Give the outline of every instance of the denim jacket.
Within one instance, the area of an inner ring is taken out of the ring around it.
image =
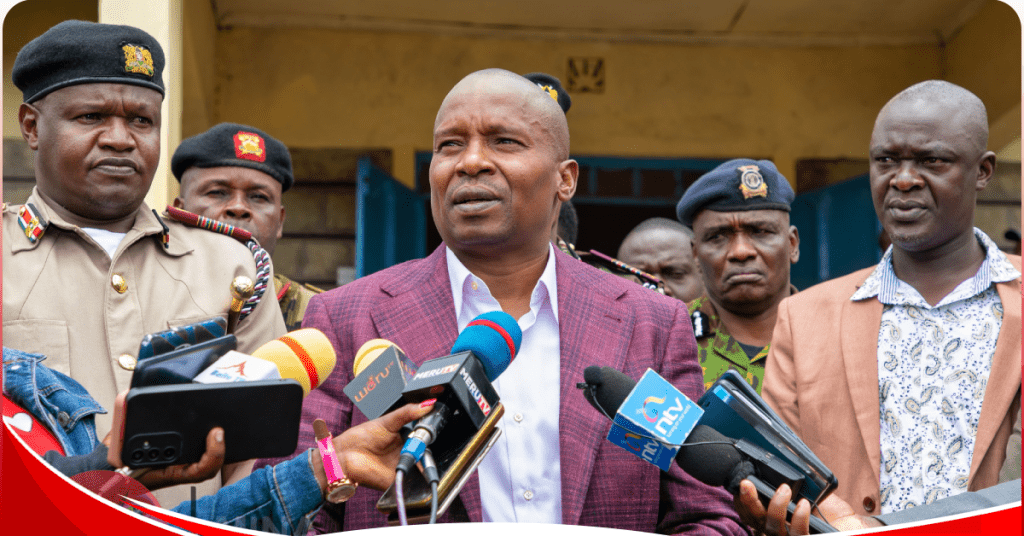
[[[241,527],[287,534],[305,534],[322,502],[321,491],[313,473],[311,451],[272,467],[263,467],[237,483],[219,490],[216,494],[198,499],[195,504],[195,518]],[[106,412],[76,381],[41,364],[45,357],[3,347],[3,390],[12,401],[31,413],[53,433],[69,457],[90,454],[100,443],[96,436],[94,414]],[[191,501],[186,501],[171,510],[190,516],[193,508]]]
[[[45,356],[23,352],[3,347],[3,390],[13,402],[29,412],[48,427],[68,456],[84,455],[90,453],[99,442],[96,435],[94,415],[105,411],[80,384],[62,373],[52,370],[41,364]]]

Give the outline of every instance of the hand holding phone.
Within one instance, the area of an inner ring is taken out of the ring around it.
[[[173,485],[205,481],[215,476],[224,464],[225,455],[224,430],[218,427],[210,430],[206,438],[206,448],[201,458],[195,463],[170,466],[159,469],[147,469],[136,472],[135,478],[149,490],[154,490]],[[109,438],[107,462],[116,468],[122,467],[121,456],[123,437],[125,410],[125,400],[129,391],[123,391],[115,400],[113,424]]]

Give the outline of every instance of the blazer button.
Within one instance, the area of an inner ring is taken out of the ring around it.
[[[869,513],[873,512],[875,509],[875,502],[872,497],[865,497],[862,504],[864,509]]]
[[[126,293],[128,287],[127,282],[120,274],[115,274],[112,276],[111,283],[112,287],[120,294]]]

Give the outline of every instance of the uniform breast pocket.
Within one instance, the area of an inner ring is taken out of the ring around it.
[[[31,353],[44,355],[46,359],[42,363],[49,368],[71,376],[69,335],[67,322],[60,320],[39,320],[24,319],[20,320],[5,321],[3,325],[3,346]]]
[[[167,321],[167,329],[174,329],[186,327],[203,327],[208,329],[213,327],[214,322],[222,326],[226,325],[226,315],[222,314],[220,315],[213,315],[197,316],[185,318],[172,319]]]
[[[210,315],[187,318],[178,318],[167,322],[168,333],[176,334],[175,340],[181,339],[191,344],[196,344],[223,336],[226,332],[227,319],[225,315]]]

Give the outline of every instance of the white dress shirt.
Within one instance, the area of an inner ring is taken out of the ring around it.
[[[550,245],[547,264],[533,291],[529,311],[517,320],[523,334],[520,350],[510,365],[493,383],[506,412],[498,424],[502,434],[479,466],[479,477],[483,522],[562,523],[559,440],[560,374],[560,339],[558,321],[556,272],[554,252]],[[460,333],[472,319],[481,314],[502,309],[484,282],[473,274],[446,247],[447,263],[458,326]]]

